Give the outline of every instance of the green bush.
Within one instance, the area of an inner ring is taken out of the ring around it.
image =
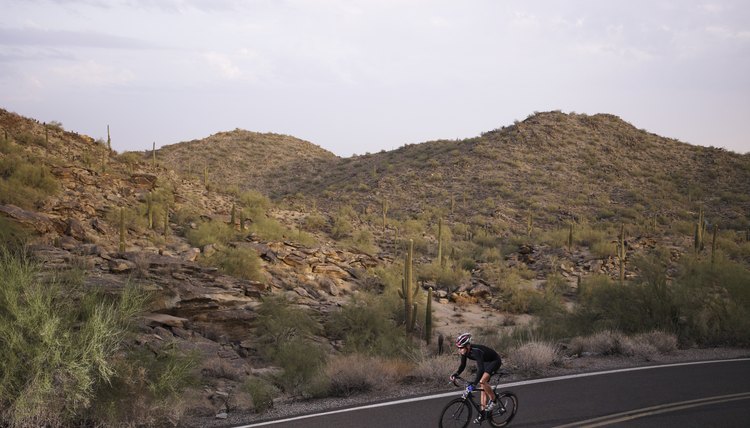
[[[63,288],[54,278],[44,279],[38,266],[27,257],[2,248],[0,254],[0,352],[0,416],[12,425],[46,425],[55,426],[72,424],[97,399],[97,386],[110,382],[116,374],[113,358],[119,350],[134,317],[144,306],[144,295],[133,287],[127,287],[118,298],[113,300],[97,295]]]
[[[10,155],[0,158],[0,204],[13,204],[28,209],[34,208],[38,204],[49,196],[56,194],[59,190],[59,184],[56,178],[43,164],[15,155]]]
[[[270,357],[274,352],[274,345],[299,336],[306,337],[311,335],[319,330],[319,325],[307,312],[288,301],[282,296],[269,296],[264,298],[257,310],[256,328],[260,333],[258,339],[262,344],[269,345],[266,356]]]
[[[333,338],[343,340],[345,352],[388,357],[402,357],[410,352],[412,346],[405,333],[404,329],[399,327],[398,319],[396,314],[399,310],[403,311],[403,306],[399,307],[399,300],[384,295],[374,296],[361,294],[363,296],[355,296],[352,301],[342,307],[339,311],[332,313],[326,328],[328,335]]]
[[[265,214],[272,206],[271,201],[266,196],[255,190],[250,190],[240,194],[240,200],[243,206],[244,206],[243,211],[245,218],[249,218],[255,221],[265,216]]]
[[[242,384],[242,390],[250,394],[252,399],[254,408],[257,413],[261,413],[273,407],[273,399],[277,393],[277,390],[268,381],[253,377]]]
[[[185,390],[198,385],[197,366],[197,356],[193,354],[185,354],[178,349],[173,341],[157,349],[135,348],[129,349],[127,353],[114,359],[116,374],[110,383],[101,384],[97,391],[97,398],[89,414],[89,418],[105,426],[166,426],[175,424],[174,416],[183,398],[182,394]]]
[[[219,267],[222,272],[229,275],[254,281],[263,281],[264,277],[261,270],[261,263],[260,258],[255,250],[247,248],[228,248],[218,252],[211,257],[210,263]]]
[[[187,232],[186,237],[191,246],[198,247],[202,247],[209,244],[225,244],[235,237],[235,231],[228,225],[219,221],[201,223],[196,229],[192,229]]]

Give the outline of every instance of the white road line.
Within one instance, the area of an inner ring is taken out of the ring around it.
[[[613,414],[558,426],[555,428],[570,428],[574,427],[589,428],[595,428],[649,416],[682,410],[690,408],[727,402],[750,399],[750,392],[711,397],[672,403],[639,409],[635,409],[620,413]]]
[[[501,384],[503,389],[509,389],[513,387],[527,385],[565,380],[579,378],[611,374],[636,371],[674,367],[709,364],[750,361],[750,358],[739,358],[736,359],[705,361],[678,363],[662,365],[628,368],[597,372],[584,373],[523,381]],[[305,415],[289,418],[233,427],[236,428],[251,428],[272,425],[317,417],[382,407],[439,398],[452,397],[459,395],[455,390],[451,392],[386,402],[356,407],[341,409],[319,413]]]

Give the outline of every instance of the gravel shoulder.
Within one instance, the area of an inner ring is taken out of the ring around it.
[[[183,421],[182,427],[207,427],[218,428],[231,427],[258,422],[363,405],[370,403],[387,401],[419,395],[450,391],[443,381],[432,383],[417,383],[396,385],[389,391],[380,391],[343,398],[331,398],[300,401],[289,401],[283,400],[277,403],[274,408],[262,414],[246,412],[234,412],[229,414],[226,419],[206,418],[193,418]],[[678,350],[667,354],[658,355],[648,360],[619,356],[590,356],[565,359],[559,366],[551,367],[539,376],[524,376],[514,372],[512,367],[508,367],[509,374],[502,379],[506,383],[524,380],[617,369],[649,366],[688,362],[745,358],[750,357],[750,348],[694,348]],[[421,394],[413,394],[418,388]]]

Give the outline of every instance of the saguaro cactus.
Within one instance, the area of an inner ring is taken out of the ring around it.
[[[107,147],[111,152],[111,140],[110,131],[110,127],[111,126],[107,125]]]
[[[532,233],[533,227],[533,217],[531,212],[529,212],[527,216],[527,236],[530,237]]]
[[[567,244],[569,253],[571,250],[572,252],[573,238],[573,224],[572,221],[569,225],[569,230]]]
[[[382,216],[383,222],[382,226],[383,228],[383,233],[385,233],[386,229],[387,220],[388,204],[387,200],[384,198],[382,202]]]
[[[425,327],[424,331],[426,344],[429,345],[431,341],[432,331],[432,317],[431,304],[433,296],[433,289],[431,286],[428,291],[426,306],[425,321]]]
[[[625,274],[625,261],[626,257],[625,242],[625,235],[624,222],[621,225],[620,233],[618,237],[617,248],[617,254],[619,262],[619,278],[621,283],[624,282]]]
[[[120,208],[119,234],[119,251],[124,253],[125,249],[125,233],[124,208]]]
[[[717,247],[717,243],[718,225],[714,223],[713,230],[712,238],[711,253],[711,264],[712,268],[714,266],[716,249]]]
[[[169,205],[170,204],[166,203],[164,209],[164,236],[165,240],[168,237],[169,233]]]
[[[438,242],[437,257],[438,262],[440,266],[443,266],[442,247],[442,218],[438,218],[438,231],[437,238]]]
[[[404,302],[405,326],[407,334],[412,332],[416,321],[417,305],[414,301],[416,297],[418,290],[413,281],[413,239],[409,239],[409,244],[408,251],[405,257],[404,276],[402,280],[402,286],[398,293],[400,297]]]
[[[695,228],[695,234],[694,243],[695,251],[698,252],[702,251],[704,248],[704,239],[706,227],[704,216],[704,211],[702,205],[699,210],[699,218]]]
[[[235,229],[236,227],[236,207],[234,203],[232,204],[231,213],[230,224],[232,229]]]
[[[155,146],[155,142],[153,142],[152,145],[152,166],[155,171],[156,168],[156,157]]]
[[[146,197],[147,203],[147,213],[148,225],[149,229],[153,229],[154,225],[153,218],[153,211],[154,213],[153,204],[153,197],[151,192],[149,192]]]

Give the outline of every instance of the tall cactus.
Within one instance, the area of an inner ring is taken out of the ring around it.
[[[405,257],[404,272],[404,276],[402,280],[402,287],[398,292],[399,296],[404,302],[405,326],[407,334],[410,334],[413,330],[416,321],[417,305],[414,301],[417,295],[418,289],[415,285],[413,279],[413,239],[409,239],[409,244],[408,251]]]
[[[125,221],[124,208],[120,208],[119,232],[119,250],[121,253],[125,251]]]
[[[169,205],[170,204],[166,203],[164,209],[164,236],[165,240],[168,237],[169,233]]]
[[[112,150],[111,144],[110,127],[111,126],[107,125],[107,146],[108,150]]]
[[[531,212],[529,212],[527,218],[527,236],[530,238],[533,230],[533,217]]]
[[[388,204],[387,200],[383,197],[382,206],[382,217],[383,221],[382,223],[383,233],[387,232],[386,231],[387,220]]]
[[[149,230],[154,228],[153,214],[154,210],[153,205],[153,197],[151,192],[150,191],[147,195],[147,212],[148,226]]]
[[[440,266],[443,266],[442,244],[442,218],[438,218],[438,231],[437,238],[438,242],[437,257],[438,262]]]
[[[699,210],[699,216],[698,221],[695,228],[695,232],[694,245],[696,253],[702,251],[704,248],[704,239],[706,227],[704,216],[704,211],[702,205]]]
[[[205,166],[204,169],[204,186],[205,186],[207,190],[209,186],[209,173],[208,166]]]
[[[569,230],[567,242],[568,250],[569,252],[572,251],[573,239],[573,224],[572,221],[569,225]]]
[[[718,225],[714,223],[713,229],[711,251],[711,264],[712,268],[714,266],[716,249],[717,249],[717,243]]]
[[[234,203],[232,205],[231,212],[230,225],[232,229],[235,229],[236,227],[236,207]]]
[[[428,291],[426,306],[425,321],[425,327],[424,331],[426,344],[429,345],[431,341],[432,333],[432,312],[431,308],[432,304],[431,304],[433,296],[433,289],[431,286]]]
[[[617,248],[617,254],[619,261],[619,278],[621,283],[623,283],[625,278],[625,261],[626,257],[625,242],[625,234],[624,223],[621,223],[620,233],[618,237]]]
[[[152,166],[155,171],[156,169],[156,157],[155,146],[155,142],[152,142]]]

